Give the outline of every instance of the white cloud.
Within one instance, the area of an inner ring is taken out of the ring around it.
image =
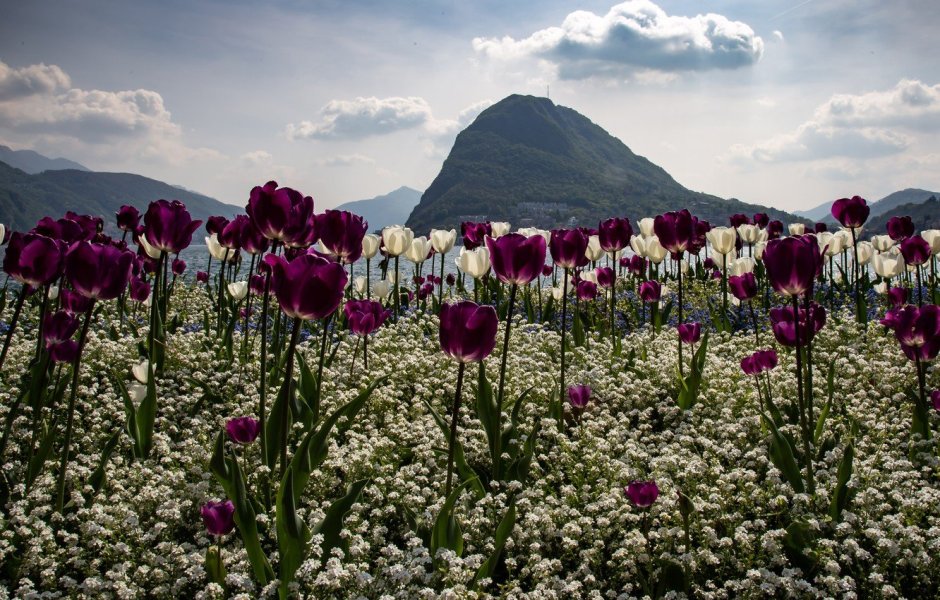
[[[430,106],[422,97],[391,97],[385,98],[367,97],[358,97],[353,100],[332,100],[320,110],[320,119],[315,122],[306,120],[287,125],[287,138],[292,139],[359,139],[375,135],[385,134],[422,125],[432,118]]]
[[[782,32],[778,30],[773,30],[772,35],[775,41],[779,42],[783,42],[785,41],[785,37],[783,33]]]
[[[733,145],[726,158],[739,163],[757,162],[764,163],[795,161],[808,161],[838,157],[866,159],[899,154],[911,147],[919,133],[940,128],[940,85],[927,85],[919,81],[903,79],[892,89],[854,95],[846,94],[835,95],[815,110],[812,118],[802,124],[793,132],[778,135],[752,145]],[[825,166],[820,168],[827,172],[832,170]],[[845,168],[839,167],[840,171],[846,172]]]
[[[70,79],[66,73],[56,65],[37,64],[15,69],[0,61],[0,102],[41,94],[49,94],[69,88],[71,84]]]
[[[538,30],[526,38],[517,40],[508,36],[500,38],[475,38],[472,43],[476,51],[492,59],[508,61],[531,57],[546,61],[556,67],[558,76],[564,79],[581,79],[590,77],[613,78],[628,77],[639,71],[677,72],[740,68],[755,64],[762,55],[764,43],[747,24],[712,13],[690,17],[669,15],[650,0],[629,0],[613,7],[603,16],[587,11],[576,11],[569,14],[560,26]]]
[[[272,165],[274,161],[272,154],[264,150],[255,150],[244,154],[240,157],[243,164],[250,167]]]
[[[357,164],[366,165],[372,165],[376,162],[373,158],[360,154],[357,153],[348,155],[338,155],[316,161],[317,166],[340,167],[352,166]]]
[[[427,134],[427,142],[425,146],[425,155],[431,158],[440,158],[446,155],[452,147],[458,133],[464,129],[474,121],[478,115],[494,103],[489,100],[482,100],[464,108],[460,111],[455,119],[432,119],[424,126]]]

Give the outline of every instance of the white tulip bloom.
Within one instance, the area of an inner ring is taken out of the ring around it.
[[[921,237],[926,241],[927,241],[931,248],[931,253],[935,255],[940,254],[940,230],[932,229],[930,230],[925,230],[921,232]]]
[[[132,373],[135,379],[142,384],[146,384],[148,382],[149,368],[149,360],[145,360],[140,363],[132,367]]]
[[[490,222],[491,232],[490,236],[494,239],[496,239],[510,232],[511,228],[510,223],[506,222]]]
[[[455,229],[446,230],[438,229],[432,229],[430,233],[430,241],[432,246],[437,253],[445,254],[454,248],[456,242],[457,234]]]
[[[805,231],[805,225],[801,223],[793,223],[788,225],[788,231],[791,236],[803,235]]]
[[[646,258],[646,238],[639,236],[633,236],[630,241],[630,245],[634,253],[638,256]]]
[[[247,281],[236,281],[228,284],[227,288],[229,293],[234,300],[238,302],[245,298],[247,295],[249,287]]]
[[[734,229],[730,227],[715,227],[706,233],[706,238],[711,245],[715,253],[724,255],[730,253],[735,249],[736,233]]]
[[[876,235],[871,238],[872,247],[879,252],[886,252],[895,245],[895,241],[888,235]]]
[[[749,224],[742,224],[736,229],[743,242],[750,244],[756,243],[759,239],[760,229],[757,225]]]
[[[372,291],[380,301],[384,301],[390,294],[395,284],[387,279],[383,279],[372,285]]]
[[[362,257],[368,260],[374,257],[379,251],[381,241],[379,236],[370,233],[364,236],[362,242]]]
[[[883,295],[887,294],[889,288],[886,282],[882,281],[874,285],[873,288],[878,294]]]
[[[893,256],[887,253],[874,255],[871,260],[873,269],[878,276],[887,279],[893,278],[903,272],[905,265],[902,255]]]
[[[382,236],[386,250],[390,256],[399,256],[405,253],[411,245],[414,238],[414,232],[409,228],[399,225],[392,225],[383,229]]]
[[[648,238],[653,235],[654,225],[654,218],[647,217],[640,220],[638,223],[641,234],[644,238]]]
[[[57,299],[59,295],[59,286],[52,285],[48,288],[47,297],[48,299],[53,301]]]
[[[365,294],[367,286],[367,281],[365,276],[356,276],[354,282],[354,289],[360,296]]]
[[[751,257],[740,257],[730,264],[729,275],[736,276],[740,276],[747,273],[752,273],[756,265],[756,260]]]
[[[410,246],[406,250],[404,254],[405,258],[416,264],[421,264],[428,258],[428,254],[432,247],[431,243],[425,236],[421,236],[413,239]]]
[[[855,248],[857,262],[862,265],[867,264],[873,255],[873,248],[871,243],[866,241],[860,241]]]
[[[664,260],[668,253],[668,252],[661,244],[657,236],[652,236],[646,239],[646,258],[649,258],[654,264],[660,264]]]
[[[154,259],[158,259],[161,257],[162,251],[154,247],[147,241],[146,236],[142,234],[138,238],[140,246],[149,257]],[[206,238],[207,245],[209,245],[209,238]],[[210,248],[210,254],[211,252],[211,246]]]
[[[480,246],[472,250],[467,250],[465,247],[461,248],[460,255],[454,260],[459,270],[477,280],[490,270],[490,261],[489,252],[486,246]]]
[[[585,254],[589,261],[595,262],[599,260],[603,257],[604,253],[600,245],[599,236],[595,235],[588,236],[588,244],[585,251]]]

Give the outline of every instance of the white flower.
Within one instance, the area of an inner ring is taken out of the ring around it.
[[[411,244],[405,252],[404,255],[406,259],[416,264],[421,264],[427,259],[428,254],[432,247],[431,242],[423,235],[412,240]]]
[[[794,236],[799,235],[803,235],[805,231],[805,225],[801,223],[793,223],[788,225],[788,230],[790,235]]]
[[[354,280],[354,286],[356,291],[359,295],[363,295],[365,293],[367,285],[367,280],[365,276],[357,276]]]
[[[736,276],[740,276],[744,274],[753,272],[756,265],[755,259],[750,257],[740,257],[730,264],[730,270],[729,275]]]
[[[47,298],[54,301],[58,298],[59,294],[59,286],[51,285],[48,289]],[[2,239],[2,232],[0,232],[0,239]]]
[[[135,406],[139,406],[142,401],[146,398],[147,390],[146,385],[139,383],[134,383],[128,386],[128,394],[132,402]]]
[[[148,383],[149,364],[149,360],[146,359],[138,364],[133,366],[131,370],[134,377],[139,383],[144,384]]]
[[[480,246],[472,250],[468,250],[464,247],[461,248],[460,255],[455,259],[455,263],[460,271],[470,276],[475,279],[482,277],[490,268],[490,261],[489,252],[486,246]]]
[[[248,281],[236,281],[228,284],[227,288],[230,295],[237,303],[246,297],[248,292]]]
[[[368,260],[372,258],[377,254],[380,247],[380,238],[374,234],[368,233],[363,237],[362,244],[362,257]]]
[[[521,228],[517,232],[527,237],[532,237],[538,235],[542,237],[545,241],[547,245],[550,241],[551,233],[547,230],[536,228]]]
[[[882,281],[874,285],[873,288],[877,293],[882,295],[886,294],[889,288],[886,282]]]
[[[446,230],[438,229],[431,229],[430,236],[431,245],[437,253],[445,254],[454,248],[456,241],[457,233],[455,229]]]
[[[895,246],[895,241],[888,235],[876,235],[871,238],[872,246],[879,252],[884,252]],[[926,233],[926,231],[922,235],[923,238]]]
[[[856,256],[858,263],[863,265],[868,263],[872,256],[873,252],[873,247],[871,243],[866,241],[860,241],[856,247]]]
[[[931,253],[935,255],[940,253],[940,230],[931,229],[929,230],[925,230],[921,232],[921,237],[926,241],[927,241],[931,248]]]
[[[646,239],[646,258],[649,258],[653,263],[658,264],[662,263],[668,253],[666,249],[661,244],[657,236],[651,236]]]
[[[380,301],[384,301],[389,295],[394,285],[395,284],[387,279],[379,280],[370,287],[372,291]]]
[[[404,254],[411,245],[415,235],[411,229],[400,225],[393,225],[385,228],[382,233],[383,240],[386,250],[390,256],[398,256]]]
[[[648,238],[653,235],[654,223],[655,222],[653,218],[648,217],[641,219],[638,223],[640,231],[643,238]]]
[[[750,244],[756,243],[759,239],[760,229],[757,225],[749,224],[743,224],[738,226],[737,231],[743,242]]]
[[[491,237],[495,239],[507,234],[511,231],[510,223],[506,222],[490,222],[491,230]]]
[[[162,251],[152,246],[147,240],[145,234],[141,234],[138,238],[140,246],[149,257],[153,259],[158,259],[162,256]],[[207,239],[207,246],[208,244],[208,237]]]
[[[639,236],[633,236],[630,241],[631,248],[636,255],[642,257],[646,257],[646,238]]]
[[[597,276],[595,270],[588,270],[580,273],[580,279],[584,281],[588,281],[597,284]]]
[[[603,257],[604,253],[600,245],[599,235],[592,235],[588,237],[588,244],[586,248],[585,254],[589,261],[594,262],[598,261]]]
[[[715,227],[706,233],[706,237],[716,254],[720,254],[724,255],[730,253],[735,249],[736,235],[735,230],[730,227]]]
[[[876,274],[885,279],[889,279],[898,275],[903,272],[905,265],[902,255],[893,256],[886,253],[873,256],[871,260],[872,266]]]

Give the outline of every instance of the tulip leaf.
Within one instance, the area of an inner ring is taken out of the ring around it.
[[[786,533],[783,538],[784,551],[791,563],[803,570],[806,575],[811,578],[816,569],[817,559],[815,552],[808,550],[815,540],[815,536],[808,522],[802,521],[795,521],[786,528]]]
[[[308,365],[303,352],[297,352],[299,376],[298,394],[310,405],[314,402],[316,392],[318,387],[315,374],[311,370]]]
[[[356,481],[349,485],[344,496],[331,503],[323,518],[313,529],[313,535],[319,534],[323,536],[321,544],[321,560],[324,564],[334,548],[340,547],[344,542],[341,537],[345,517],[351,508],[358,500],[369,479],[367,478]]]
[[[471,588],[475,588],[478,581],[484,579],[491,578],[501,557],[503,550],[508,539],[514,528],[516,517],[516,513],[515,498],[510,503],[509,507],[497,527],[494,537],[494,550],[483,564],[479,568],[476,572],[471,582]]]
[[[464,489],[471,481],[465,481],[454,489],[444,503],[439,513],[432,531],[430,549],[431,558],[436,560],[436,554],[439,549],[451,550],[461,557],[463,549],[463,536],[459,521],[453,513],[455,503]]]
[[[691,409],[696,403],[704,369],[707,352],[708,335],[706,334],[703,338],[701,343],[692,358],[688,376],[678,378],[680,382],[680,387],[677,400],[680,409],[685,410]]]
[[[218,546],[211,546],[207,548],[205,558],[205,569],[209,579],[213,582],[224,587],[227,572],[220,554]]]
[[[574,345],[577,347],[583,346],[586,340],[580,312],[577,308],[572,315],[572,337],[574,341]]]
[[[772,462],[782,473],[796,493],[804,493],[804,482],[795,458],[793,448],[788,440],[779,430],[774,422],[766,414],[760,413],[770,430],[769,453]]]
[[[487,436],[492,464],[496,466],[497,456],[497,445],[500,435],[499,426],[500,416],[497,412],[497,408],[494,400],[492,387],[486,375],[482,361],[479,366],[476,399],[477,414]],[[500,474],[493,472],[494,479],[498,479]]]
[[[540,422],[536,421],[529,436],[526,439],[521,453],[515,461],[511,464],[507,470],[507,479],[514,480],[524,483],[526,481],[534,453],[536,443],[540,429]]]
[[[58,426],[59,419],[58,416],[52,420],[51,424],[45,424],[42,429],[41,440],[37,449],[29,458],[27,469],[26,484],[26,489],[29,490],[36,479],[42,471],[55,443],[59,439]]]
[[[89,478],[89,484],[92,488],[92,493],[86,497],[86,503],[90,503],[105,485],[106,481],[106,468],[120,439],[121,430],[117,429],[110,437],[104,446],[97,466],[95,470]]]
[[[287,439],[291,429],[290,416],[290,396],[293,386],[293,379],[285,378],[273,403],[265,425],[266,441],[267,445],[265,460],[268,467],[273,470],[280,455],[281,448],[288,443]]]
[[[851,498],[851,490],[847,487],[853,473],[854,447],[854,440],[850,440],[844,451],[843,457],[838,468],[837,483],[831,499],[829,514],[834,522],[838,522],[843,512]]]
[[[668,592],[682,592],[688,589],[689,585],[689,578],[687,572],[679,562],[671,559],[662,558],[658,561],[659,569],[656,578],[656,584],[654,597],[659,598],[665,597]]]
[[[472,481],[471,486],[478,500],[485,496],[485,490],[478,473],[471,467],[467,464],[463,448],[459,439],[455,439],[454,444],[454,450],[455,464],[462,481]],[[449,438],[449,426],[441,416],[430,404],[427,400],[422,399],[423,402],[443,433],[445,440]],[[441,454],[447,451],[442,449]]]
[[[511,410],[509,422],[502,432],[501,446],[504,450],[509,449],[511,442],[515,436],[515,434],[518,429],[519,415],[526,398],[533,388],[531,387],[523,391],[516,400],[513,405]]]
[[[129,394],[126,386],[122,379],[112,374],[111,379],[113,384],[117,389],[123,400],[126,415],[125,428],[126,432],[133,442],[132,449],[133,458],[142,458],[141,447],[137,422],[137,410]]]
[[[296,503],[298,495],[294,489],[293,464],[286,470],[277,494],[276,523],[278,547],[280,552],[279,565],[279,594],[282,599],[290,597],[289,585],[293,582],[297,570],[303,562],[306,552],[306,548],[311,536],[308,526],[296,513]]]

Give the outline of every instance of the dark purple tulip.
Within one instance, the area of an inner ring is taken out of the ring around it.
[[[193,233],[202,224],[202,220],[193,220],[185,205],[178,201],[158,200],[150,203],[144,218],[144,235],[148,243],[156,249],[172,254],[176,254],[190,245]]]
[[[204,271],[197,271],[196,276],[196,280],[199,282],[204,283],[208,282],[209,277],[208,272]]]
[[[73,315],[83,314],[88,311],[92,304],[91,300],[71,290],[65,289],[60,290],[59,299],[61,309]]]
[[[867,201],[859,196],[854,196],[851,198],[842,198],[834,202],[831,209],[831,215],[845,227],[850,228],[857,228],[862,226],[869,217],[870,211]]]
[[[244,229],[250,225],[250,219],[245,215],[239,215],[227,223],[217,235],[217,239],[221,247],[238,252],[241,248]]]
[[[596,284],[591,281],[582,280],[577,283],[576,293],[579,300],[584,301],[589,301],[595,299],[598,294],[598,289]]]
[[[697,343],[700,339],[701,335],[701,324],[698,322],[690,322],[688,323],[679,324],[677,327],[678,336],[682,343],[689,344]]]
[[[131,300],[138,302],[142,302],[146,301],[150,294],[151,290],[151,286],[145,281],[137,277],[131,277],[129,284],[129,296]]]
[[[687,209],[676,212],[668,212],[654,218],[654,231],[663,247],[674,255],[682,255],[688,248],[696,233],[692,216]]]
[[[926,305],[920,308],[909,305],[902,308],[889,311],[881,323],[893,330],[904,354],[911,360],[929,361],[934,359],[940,350],[940,308],[936,305]]]
[[[177,258],[172,261],[171,266],[173,275],[180,276],[185,272],[187,266],[185,261]]]
[[[793,347],[797,346],[797,337],[795,312],[792,306],[772,308],[769,314],[774,335],[778,342],[784,346]],[[799,343],[801,347],[812,341],[816,334],[826,323],[826,313],[825,309],[813,301],[809,310],[812,327],[807,329],[807,311],[804,307],[799,309]]]
[[[615,281],[614,270],[610,267],[600,267],[595,270],[598,285],[603,288],[609,289],[614,285]]]
[[[818,234],[824,232],[828,230],[827,224],[823,222],[817,222],[814,226],[814,233]]]
[[[639,295],[643,302],[648,303],[659,302],[661,295],[661,285],[658,281],[650,280],[651,281],[646,281],[640,284],[639,291]]]
[[[99,300],[111,300],[121,295],[127,286],[134,260],[134,254],[128,251],[121,251],[113,247],[85,242],[79,242],[71,246],[65,258],[65,276],[75,291],[88,298]]]
[[[605,251],[612,253],[623,249],[627,247],[633,234],[632,226],[629,219],[623,218],[611,218],[599,223],[598,234],[601,248]]]
[[[750,218],[745,214],[735,214],[731,215],[729,219],[731,227],[737,229],[741,225],[746,224],[750,224]]]
[[[898,287],[894,287],[887,291],[888,300],[894,308],[898,308],[907,303],[909,296],[909,290],[906,288]]]
[[[490,222],[480,223],[468,222],[461,222],[461,235],[463,239],[463,245],[467,250],[471,250],[484,244],[486,236],[491,235],[492,231]]]
[[[928,242],[918,235],[910,237],[902,241],[900,245],[900,251],[904,259],[906,264],[916,266],[926,263],[931,258],[931,248]]]
[[[470,301],[462,301],[454,304],[446,303],[441,307],[439,337],[442,351],[463,363],[483,361],[495,347],[498,319],[495,309],[488,305],[482,306]]]
[[[769,222],[769,216],[765,213],[757,213],[753,215],[753,223],[762,229],[766,228]]]
[[[419,288],[417,296],[419,300],[424,300],[429,296],[433,294],[434,289],[434,285],[431,283],[426,283]]]
[[[258,295],[262,295],[264,291],[264,287],[265,279],[262,275],[256,274],[249,277],[249,289],[251,293]]]
[[[220,215],[211,216],[207,219],[205,229],[211,235],[219,235],[225,227],[225,226],[229,224],[229,219]]]
[[[135,207],[128,205],[122,205],[116,214],[116,219],[118,228],[126,232],[133,232],[139,224],[140,218],[140,213]]]
[[[646,259],[639,256],[635,255],[630,258],[629,265],[629,269],[634,275],[638,276],[642,276],[645,272],[647,268],[648,264]]]
[[[823,259],[815,235],[808,234],[801,236],[793,236],[768,242],[763,258],[769,280],[776,291],[789,296],[798,296],[812,290],[813,282],[823,266]]]
[[[82,225],[73,219],[63,218],[58,220],[54,220],[48,216],[39,220],[31,233],[41,234],[69,245],[74,242],[86,239],[86,232]]]
[[[934,390],[931,394],[931,399],[934,410],[940,411],[940,390]]]
[[[549,246],[551,255],[555,264],[563,268],[574,268],[586,265],[588,260],[585,254],[589,240],[579,229],[552,229]]]
[[[542,276],[544,277],[548,277],[552,275],[554,269],[552,265],[543,265],[541,271]]]
[[[887,231],[889,236],[896,241],[901,241],[913,236],[915,228],[912,220],[910,216],[894,216],[889,219],[887,223]]]
[[[778,363],[778,355],[774,349],[768,349],[764,350],[758,351],[753,354],[758,365],[762,370],[769,371],[775,369]]]
[[[714,270],[716,267],[716,265],[713,259],[714,258],[709,257],[703,260],[703,267],[707,270]]]
[[[55,280],[62,274],[64,254],[64,245],[56,240],[43,235],[31,233],[23,234],[15,231],[11,237],[3,261],[3,268],[6,273],[21,283],[34,288],[38,288]]]
[[[206,528],[209,534],[217,536],[222,536],[231,532],[234,527],[234,518],[235,506],[231,500],[226,500],[222,502],[208,502],[201,507],[201,514]]]
[[[445,278],[447,285],[453,287],[456,283],[456,277],[454,273],[448,273]]]
[[[362,254],[362,242],[367,230],[367,224],[362,217],[347,211],[333,210],[327,210],[322,214],[316,216],[316,230],[320,243],[331,253],[339,258],[342,263],[349,264],[356,262]]]
[[[768,233],[768,240],[778,239],[782,235],[783,229],[783,223],[778,220],[771,220],[767,225],[766,230]]]
[[[78,354],[78,343],[71,339],[78,327],[80,321],[65,311],[60,310],[53,314],[47,314],[44,320],[43,335],[45,347],[54,362],[72,362]]]
[[[567,390],[569,403],[576,409],[581,409],[585,408],[591,399],[592,391],[591,387],[589,385],[579,384],[580,385],[569,386]]]
[[[349,300],[344,307],[344,314],[346,315],[350,330],[356,335],[365,336],[370,334],[379,329],[390,315],[391,311],[384,308],[380,302],[369,300]]]
[[[252,189],[246,211],[258,230],[267,238],[290,246],[301,247],[308,246],[315,241],[314,200],[309,196],[304,196],[299,192],[290,188],[277,188],[277,182],[271,181],[263,186],[257,186]]]
[[[759,374],[761,370],[753,354],[743,358],[740,363],[741,368],[744,373],[749,376],[755,376]]]
[[[260,422],[252,417],[246,416],[229,419],[226,423],[226,431],[232,442],[239,444],[246,445],[255,441],[260,433]]]
[[[509,233],[497,239],[487,236],[485,242],[490,255],[491,267],[495,275],[501,282],[509,284],[526,285],[535,279],[540,273],[545,264],[546,252],[546,246],[544,238],[540,235],[529,237],[516,233]]]
[[[754,298],[758,292],[756,278],[753,272],[749,272],[738,276],[732,276],[728,278],[728,285],[734,297],[743,302]]]
[[[269,254],[264,259],[272,267],[272,289],[275,293],[282,309],[288,316],[305,320],[319,319],[334,313],[342,299],[347,281],[347,275],[344,268],[339,264],[311,254],[301,254],[289,262],[283,258]]]
[[[267,251],[270,244],[268,240],[255,225],[250,218],[241,230],[241,249],[251,255],[258,255]]]
[[[634,505],[640,508],[648,508],[655,502],[659,494],[659,490],[655,481],[637,481],[630,482],[624,490],[627,497]]]

